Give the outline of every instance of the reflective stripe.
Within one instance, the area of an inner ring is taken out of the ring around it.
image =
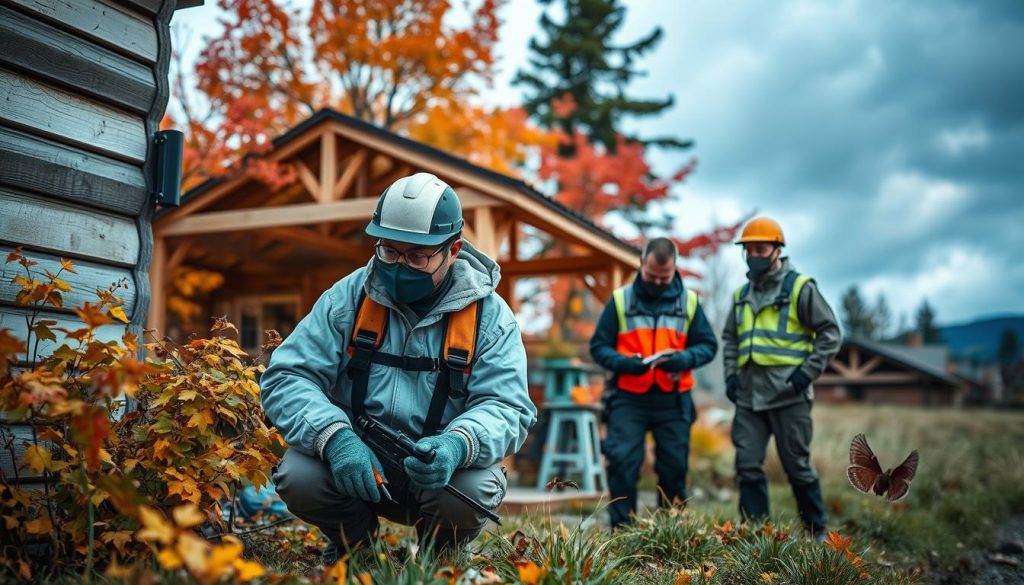
[[[613,293],[613,300],[614,302],[618,320],[618,331],[621,333],[626,331],[625,298],[624,289],[615,289]]]
[[[738,336],[737,341],[743,341],[754,336],[775,338],[796,341],[812,341],[813,337],[809,335],[801,333],[778,332],[777,330],[757,329],[743,333]]]
[[[801,350],[777,347],[758,345],[754,344],[753,349],[754,352],[775,355],[803,357],[809,356],[812,352],[811,350]]]

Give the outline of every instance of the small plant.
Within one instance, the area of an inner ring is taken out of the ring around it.
[[[8,330],[0,330],[0,444],[9,455],[13,469],[0,471],[0,515],[5,523],[0,542],[0,570],[27,579],[43,570],[64,573],[122,566],[143,557],[159,543],[163,568],[183,567],[202,580],[210,575],[194,572],[193,556],[201,557],[198,537],[186,529],[171,543],[147,537],[157,531],[157,519],[172,515],[188,530],[203,522],[216,530],[224,530],[219,502],[232,494],[242,480],[261,486],[277,458],[271,448],[284,444],[279,434],[264,424],[256,375],[263,366],[245,363],[246,355],[228,338],[194,339],[180,347],[164,341],[143,346],[130,330],[110,340],[109,325],[129,323],[117,293],[124,281],[96,292],[98,303],[86,302],[73,310],[82,326],[76,328],[58,327],[58,321],[38,318],[44,310],[62,310],[63,294],[73,291],[61,275],[76,272],[72,261],[61,260],[58,272],[32,270],[39,264],[26,258],[19,247],[6,258],[25,268],[12,282],[20,286],[15,302],[26,308],[27,339],[18,339]],[[238,578],[256,573],[254,567],[236,566]],[[140,348],[155,351],[157,358],[139,359]],[[211,331],[234,329],[231,324],[218,320]],[[210,549],[210,555],[227,556],[226,549]],[[177,565],[168,550],[178,550]],[[267,348],[281,340],[273,334]],[[41,348],[57,346],[43,357]]]

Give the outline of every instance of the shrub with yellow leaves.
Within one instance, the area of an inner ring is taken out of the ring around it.
[[[230,495],[243,480],[262,486],[277,458],[271,449],[284,444],[279,434],[264,424],[256,376],[264,367],[247,356],[228,338],[194,339],[182,347],[163,341],[144,346],[130,329],[112,341],[110,326],[130,323],[117,293],[124,281],[97,292],[98,302],[86,302],[73,310],[82,326],[62,329],[55,320],[37,318],[44,311],[63,311],[63,294],[73,290],[61,277],[76,270],[71,260],[61,260],[58,272],[33,270],[38,265],[24,256],[19,247],[6,258],[25,270],[12,281],[21,288],[15,299],[30,314],[27,339],[18,339],[7,329],[0,332],[0,444],[10,455],[14,469],[0,468],[0,514],[4,527],[0,540],[0,571],[30,579],[33,565],[66,572],[133,560],[149,548],[131,537],[141,521],[153,535],[159,533],[153,510],[175,511],[176,518],[190,529],[202,522],[220,523],[219,501]],[[161,543],[161,564],[177,562],[191,571],[196,555],[220,560],[239,547],[229,542],[207,552],[203,541],[191,532],[175,532],[173,543]],[[238,576],[253,574],[256,568],[234,563],[228,562]],[[158,358],[139,359],[142,348],[153,350]],[[234,328],[229,323],[217,321],[213,332]]]

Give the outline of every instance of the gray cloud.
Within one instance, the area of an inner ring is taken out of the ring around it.
[[[749,3],[686,2],[671,15],[647,3],[630,4],[628,37],[659,23],[666,29],[665,43],[645,64],[651,75],[636,86],[639,94],[675,93],[677,108],[661,119],[636,124],[651,134],[671,127],[678,134],[696,137],[700,171],[680,190],[680,231],[692,232],[704,227],[715,209],[758,210],[777,216],[788,230],[794,262],[817,278],[836,303],[841,289],[856,282],[872,294],[884,292],[898,311],[910,311],[927,296],[945,322],[993,312],[1024,310],[1024,264],[1018,257],[1024,245],[1024,10],[1019,2],[815,2]],[[660,153],[654,159],[667,170],[689,154]]]

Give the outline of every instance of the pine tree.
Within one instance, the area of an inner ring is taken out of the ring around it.
[[[935,312],[926,298],[917,310],[916,317],[917,331],[920,333],[923,343],[937,343],[942,341],[942,335],[935,323]]]
[[[660,26],[636,42],[619,46],[611,40],[624,22],[625,8],[616,0],[564,0],[565,20],[557,23],[545,12],[539,21],[546,39],[533,38],[530,42],[532,71],[518,71],[513,83],[528,88],[524,107],[543,127],[561,129],[570,140],[560,146],[560,155],[567,156],[574,154],[576,145],[571,140],[577,130],[583,132],[592,144],[600,144],[611,153],[618,149],[621,121],[624,116],[647,116],[659,114],[674,103],[671,96],[661,99],[638,99],[625,95],[627,84],[644,73],[635,67],[635,61],[654,48],[662,37]],[[669,136],[639,142],[664,146],[687,147],[693,143]],[[540,0],[543,5],[550,5],[552,0]],[[629,140],[639,140],[628,135]]]
[[[873,338],[875,334],[875,325],[873,319],[872,312],[864,301],[857,286],[852,284],[842,296],[843,325],[848,336],[854,337]]]
[[[1013,330],[1008,328],[1003,330],[1000,339],[999,348],[997,354],[999,363],[1003,365],[1015,363],[1020,355],[1020,341],[1017,333]]]
[[[886,298],[883,293],[879,293],[874,307],[872,311],[874,326],[874,339],[884,339],[890,334],[892,327],[892,314]]]

